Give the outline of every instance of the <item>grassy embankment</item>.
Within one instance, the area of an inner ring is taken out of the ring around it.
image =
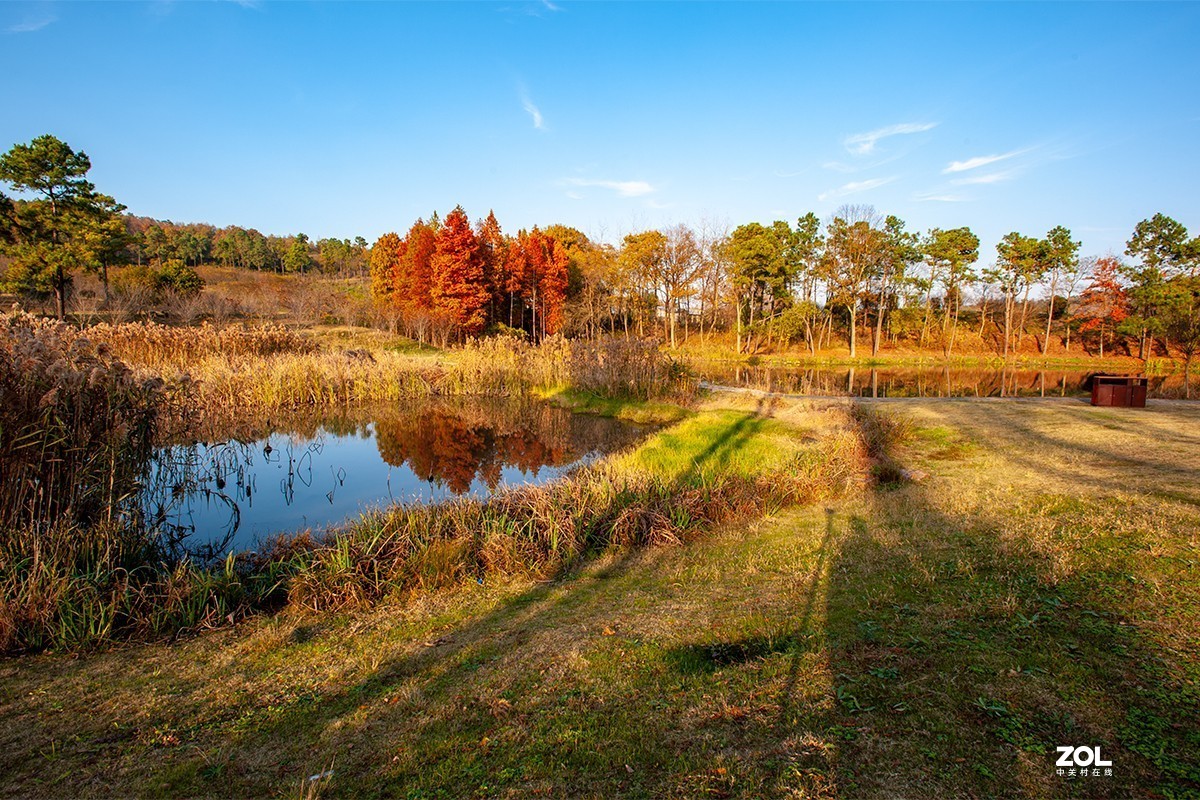
[[[409,600],[338,613],[284,613],[170,644],[137,645],[79,658],[45,655],[8,661],[0,684],[0,792],[43,795],[284,795],[307,791],[333,796],[1019,796],[1184,797],[1200,792],[1200,510],[1200,408],[1156,401],[1145,411],[1104,410],[1069,401],[1003,401],[986,405],[950,401],[906,403],[907,424],[883,425],[877,406],[850,417],[841,403],[758,405],[726,397],[617,461],[629,468],[687,475],[698,462],[736,473],[782,462],[848,432],[873,446],[880,477],[918,468],[930,476],[728,524],[684,547],[600,549],[547,583],[523,574],[462,583]],[[1114,766],[1113,776],[1070,780],[1054,774],[1058,744],[1097,745]]]

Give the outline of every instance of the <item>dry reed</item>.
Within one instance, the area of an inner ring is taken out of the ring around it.
[[[0,462],[0,527],[7,529],[53,520],[61,524],[85,524],[117,518],[152,449],[160,410],[171,405],[172,396],[161,380],[134,373],[103,345],[96,345],[69,326],[24,314],[0,316]]]
[[[263,411],[341,405],[435,395],[516,396],[538,388],[573,388],[605,395],[640,399],[690,395],[696,387],[684,368],[661,352],[653,341],[610,338],[588,343],[552,336],[535,345],[510,336],[474,340],[438,359],[408,355],[388,350],[318,349],[309,338],[281,327],[218,329],[208,325],[180,330],[148,322],[89,327],[83,334],[92,342],[101,343],[132,365],[175,384],[188,384],[194,407],[204,413]]]

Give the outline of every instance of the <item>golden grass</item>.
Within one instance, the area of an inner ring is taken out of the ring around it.
[[[652,342],[618,339],[584,342],[551,337],[535,345],[514,338],[498,337],[471,341],[457,350],[432,353],[426,349],[403,346],[392,339],[364,335],[351,329],[323,329],[313,336],[279,326],[217,328],[207,324],[192,328],[176,328],[148,322],[116,325],[101,324],[86,329],[79,335],[138,369],[184,387],[193,400],[192,407],[203,414],[261,411],[397,400],[428,395],[522,395],[536,388],[569,389],[642,400],[663,395],[685,397],[695,389],[684,368],[660,352]]]

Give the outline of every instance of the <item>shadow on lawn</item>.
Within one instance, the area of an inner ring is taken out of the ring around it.
[[[662,554],[626,554],[603,569],[535,588],[493,612],[456,629],[443,644],[392,660],[345,694],[324,698],[318,709],[299,709],[254,732],[241,746],[252,747],[308,729],[319,749],[336,754],[350,780],[334,782],[331,790],[427,796],[472,791],[618,796],[672,795],[779,796],[798,791],[817,796],[1121,796],[1183,795],[1200,790],[1195,664],[1170,653],[1129,622],[1115,576],[1085,569],[1056,581],[1044,561],[989,508],[947,516],[928,494],[937,484],[882,485],[865,502],[864,511],[847,514],[828,509],[811,562],[798,571],[800,588],[780,617],[761,621],[754,587],[748,588],[744,623],[727,619],[716,634],[679,640],[650,635],[633,665],[613,664],[607,672],[618,685],[594,685],[572,672],[571,659],[618,658],[595,644],[604,622],[624,613],[623,600]],[[1114,775],[1071,780],[1056,774],[1057,745],[1096,746],[1113,761]],[[732,456],[769,411],[760,404],[759,414],[741,421],[697,457],[696,464]],[[353,722],[357,709],[397,696],[393,720]],[[350,746],[371,738],[414,754],[396,768],[387,752]],[[700,697],[725,692],[732,710],[710,714]],[[825,700],[813,701],[814,662],[825,662]],[[540,674],[513,675],[517,654],[544,667]],[[588,630],[564,635],[565,651],[553,653],[554,630]],[[875,452],[876,459],[904,464],[905,452]],[[760,679],[773,688],[765,700],[753,685]],[[737,712],[741,695],[761,701]],[[310,765],[280,764],[287,775]],[[1028,458],[1010,447],[1004,457]],[[725,763],[725,774],[703,765]],[[1021,431],[1036,446],[1036,430]],[[869,410],[859,421],[874,426]]]
[[[568,576],[534,587],[430,643],[386,660],[358,684],[253,720],[219,745],[227,760],[163,786],[169,793],[267,794],[333,762],[329,795],[430,797],[471,795],[639,796],[1185,796],[1200,791],[1200,710],[1195,653],[1167,650],[1129,620],[1128,583],[1122,576],[1085,568],[1059,579],[1020,532],[1006,528],[1000,508],[947,512],[936,480],[880,486],[861,501],[827,509],[811,526],[813,547],[790,574],[786,595],[768,583],[769,571],[748,571],[745,582],[714,585],[714,590],[742,593],[713,616],[657,611],[660,629],[636,630],[645,598],[669,608],[673,590],[662,570],[688,556],[680,550],[627,551],[598,566],[590,553]],[[696,480],[703,463],[732,458],[771,411],[767,400],[700,453],[678,481]],[[1096,746],[1113,762],[1114,776],[1069,780],[1054,773],[1057,745]],[[878,438],[878,411],[866,408],[858,418],[878,460],[905,465],[907,453]],[[1027,453],[1009,446],[1001,455],[1019,462]],[[1040,433],[1022,430],[1033,448]]]
[[[848,795],[999,796],[1183,796],[1200,791],[1200,705],[1195,655],[1169,651],[1129,619],[1126,576],[1085,567],[1058,579],[1026,532],[1006,524],[1000,509],[982,508],[947,515],[928,493],[937,489],[936,482],[879,487],[865,515],[850,515],[830,575],[826,609],[828,648],[835,706],[827,723],[845,739],[837,756],[840,789]],[[1097,746],[1113,764],[1113,775],[1070,779],[1057,775],[1058,745]],[[1002,447],[1002,458],[1040,468],[1029,454],[1065,444],[1022,424],[1018,429],[1024,446]],[[874,455],[902,463],[905,453],[892,451]]]

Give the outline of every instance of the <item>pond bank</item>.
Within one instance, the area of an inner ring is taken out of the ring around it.
[[[861,446],[845,422],[804,447],[760,406],[750,411],[703,410],[656,434],[627,456],[615,456],[581,468],[551,485],[511,488],[483,501],[465,498],[434,505],[402,504],[367,513],[329,536],[282,538],[251,553],[232,554],[214,569],[187,560],[165,571],[146,567],[124,579],[120,564],[80,573],[65,563],[49,573],[20,570],[12,575],[13,593],[4,600],[11,626],[4,630],[7,649],[70,648],[118,638],[154,638],[185,630],[226,625],[246,616],[287,607],[318,609],[361,607],[392,597],[407,598],[490,575],[554,575],[586,555],[612,547],[636,547],[684,540],[722,522],[753,517],[774,508],[846,490],[861,473]],[[66,530],[39,533],[40,538],[75,535]]]

